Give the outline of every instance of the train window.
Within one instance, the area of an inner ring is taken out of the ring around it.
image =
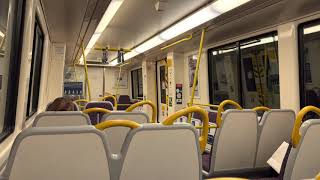
[[[16,112],[18,92],[19,80],[22,39],[23,25],[22,19],[24,3],[26,1],[14,0],[1,0],[0,3],[0,141],[3,141],[6,137],[12,133],[14,129]]]
[[[272,108],[280,108],[279,78],[279,67],[277,51],[278,47],[278,37],[274,34],[272,35],[264,36],[260,38],[257,38],[246,41],[242,41],[240,44],[240,52],[242,88],[242,102],[243,106],[247,108],[251,108],[262,105]]]
[[[29,117],[33,115],[38,109],[38,105],[40,89],[41,73],[43,54],[44,38],[44,34],[41,28],[39,23],[38,18],[36,18],[34,32],[33,48],[32,59],[30,75],[29,86],[27,110],[27,117]]]
[[[209,87],[210,93],[210,99],[211,99],[210,103],[214,104],[218,104],[226,99],[230,99],[238,102],[240,101],[239,90],[240,92],[238,74],[240,73],[239,68],[237,57],[238,52],[236,43],[229,45],[214,49],[209,51],[208,57],[210,58],[208,63],[209,69],[210,89]]]
[[[133,99],[137,99],[143,97],[143,83],[142,74],[142,70],[141,68],[136,70],[131,71],[132,87],[132,97]]]
[[[301,107],[308,106],[306,105],[311,105],[319,107],[320,101],[320,74],[318,69],[320,66],[319,55],[320,57],[320,20],[300,25],[299,28],[299,42],[300,65],[300,97]]]
[[[279,68],[277,51],[278,47],[277,43],[278,39],[276,34],[270,34],[242,41],[229,45],[209,50],[208,53],[210,96],[210,103],[218,104],[227,98],[241,103],[242,106],[246,108],[251,108],[262,105],[272,108],[280,108],[279,79]]]

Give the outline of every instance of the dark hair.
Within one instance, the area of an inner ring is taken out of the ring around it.
[[[76,108],[75,105],[71,99],[66,97],[60,97],[58,98],[57,98],[48,106],[47,111],[75,111]]]

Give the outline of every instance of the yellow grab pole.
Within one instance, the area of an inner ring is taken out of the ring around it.
[[[89,101],[91,101],[91,97],[90,84],[88,76],[88,69],[86,61],[85,50],[82,42],[82,54],[84,62],[85,71],[85,75],[87,87],[88,91]]]
[[[196,68],[193,81],[192,92],[189,104],[189,106],[193,106],[194,97],[195,95],[195,91],[196,85],[198,81],[198,76],[201,59],[203,46],[203,45],[205,33],[205,29],[202,29],[202,31],[200,43],[199,49],[197,62],[196,67]],[[188,117],[188,123],[191,123],[191,114],[189,114]]]

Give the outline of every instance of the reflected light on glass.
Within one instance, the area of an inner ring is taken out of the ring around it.
[[[304,29],[304,33],[305,35],[308,34],[317,33],[315,32],[320,32],[320,25],[316,25],[318,26],[315,26],[307,28]]]
[[[0,36],[3,37],[6,35],[1,31],[0,32]]]

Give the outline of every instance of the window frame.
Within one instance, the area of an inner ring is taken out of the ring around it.
[[[143,80],[142,67],[140,68],[138,68],[131,71],[131,86],[132,84],[131,89],[131,94],[133,99],[136,99],[143,98],[143,90],[142,91],[142,95],[140,98],[139,93],[140,86],[139,88],[139,83],[137,85],[138,87],[138,93],[137,91],[138,96],[136,98],[134,95],[135,91],[134,90],[134,84],[133,86],[134,82],[133,77],[133,73],[136,73],[137,74],[137,78],[138,82],[139,82],[139,78],[141,77],[138,76],[138,72],[140,69],[141,73],[141,76],[142,74],[141,79],[143,84]],[[143,89],[143,85],[142,84],[142,89]]]
[[[30,76],[28,88],[27,110],[26,113],[26,120],[28,120],[38,111],[39,105],[41,86],[41,79],[43,62],[44,50],[45,38],[45,34],[41,25],[41,23],[38,15],[36,13],[35,19],[34,30],[32,54],[32,58],[30,72]],[[36,68],[36,58],[34,58],[35,53],[36,37],[35,39],[37,32],[37,28],[39,28],[41,32],[41,35],[43,39],[42,45],[41,56],[40,68],[39,71],[36,72],[37,69],[33,69]],[[34,85],[39,87],[38,88],[37,101],[37,107],[35,110],[31,111],[30,110],[31,106],[33,106],[33,102],[35,98],[35,97],[32,96],[35,94],[32,94],[33,92]],[[39,77],[40,78],[38,84],[33,84],[35,83],[33,78],[33,74],[36,73]]]
[[[316,25],[316,24],[320,25],[320,17],[319,19],[315,19],[310,21],[304,22],[299,24],[297,29],[298,31],[298,55],[299,61],[298,59],[299,69],[299,83],[300,107],[301,108],[305,107],[307,105],[306,101],[305,90],[305,78],[304,71],[305,73],[305,68],[304,66],[305,62],[304,55],[305,57],[304,48],[304,27],[309,26]]]
[[[272,31],[270,32],[269,32],[250,37],[231,42],[217,46],[218,47],[209,48],[207,51],[208,74],[209,92],[209,100],[210,104],[214,104],[214,93],[213,82],[210,76],[211,75],[212,75],[214,70],[212,69],[211,68],[213,60],[209,60],[212,55],[213,57],[212,52],[223,48],[224,47],[235,45],[236,47],[236,55],[237,59],[236,59],[239,70],[238,78],[239,84],[238,82],[239,93],[238,91],[239,97],[238,97],[240,105],[243,106],[245,102],[244,103],[243,90],[242,74],[243,72],[241,66],[241,45],[243,42],[247,42],[253,40],[269,36],[278,36],[278,32],[276,31]],[[276,53],[278,61],[279,61],[279,57],[278,46],[276,48]]]
[[[21,62],[22,50],[23,43],[24,21],[25,8],[26,0],[11,0],[11,2],[14,6],[14,11],[12,11],[13,21],[12,26],[13,32],[12,30],[12,35],[9,60],[10,61],[8,79],[11,79],[8,82],[7,91],[6,95],[7,95],[6,107],[5,108],[4,123],[3,130],[0,134],[0,142],[2,142],[10,135],[14,132],[16,116],[18,96],[19,92],[19,82]]]

